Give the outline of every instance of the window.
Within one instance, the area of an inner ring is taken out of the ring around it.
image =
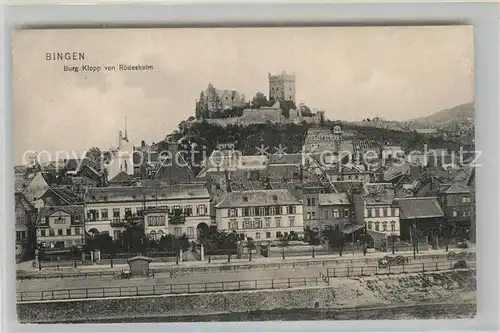
[[[99,211],[94,209],[91,209],[87,211],[87,219],[91,221],[94,221],[99,220]]]
[[[67,228],[69,229],[66,229],[66,235],[71,236],[72,235],[72,231],[71,228]]]
[[[288,209],[288,214],[295,214],[296,212],[295,208],[297,207],[293,206],[289,206]]]
[[[306,214],[306,219],[311,219],[311,213],[309,212],[307,213]]]
[[[307,206],[315,206],[315,198],[307,198]]]
[[[249,216],[255,216],[255,208],[251,207],[250,209],[249,207]]]
[[[192,216],[192,214],[193,210],[191,205],[186,205],[184,208],[184,216]]]
[[[373,217],[376,217],[376,211],[373,207],[371,210],[371,215],[369,216]]]
[[[265,216],[266,214],[266,208],[264,207],[259,207],[259,216]]]
[[[131,208],[125,208],[125,216],[132,216],[132,212]]]
[[[120,219],[120,209],[118,208],[114,208],[113,211],[113,219]]]
[[[45,229],[41,229],[40,231],[40,235],[41,237],[45,237],[46,235],[46,230]]]
[[[101,218],[104,220],[108,219],[108,209],[101,209]]]
[[[379,222],[375,222],[375,231],[379,231],[380,230],[379,227],[380,223]]]
[[[275,213],[276,211],[275,215],[281,215],[282,213],[281,206],[276,206],[275,209]]]
[[[249,208],[243,208],[243,216],[245,217],[250,216]]]
[[[391,221],[390,224],[391,222],[391,231],[396,231],[395,226],[395,221]]]
[[[265,219],[265,226],[266,228],[270,228],[271,226],[271,218],[267,217]]]
[[[339,218],[339,211],[338,209],[334,209],[332,213],[333,213],[333,218]]]
[[[75,228],[74,231],[75,231],[75,235],[80,235],[80,229],[79,228]]]
[[[182,231],[181,227],[175,227],[174,229],[174,233],[176,237],[178,237],[182,236]]]
[[[276,232],[276,238],[281,238],[282,237],[282,233],[280,232]]]
[[[373,223],[372,222],[368,222],[367,227],[368,229],[372,230],[373,228]]]
[[[261,237],[261,236],[260,232],[256,232],[256,239],[260,239]]]
[[[229,229],[232,230],[237,230],[238,228],[238,221],[236,220],[231,220],[229,223]]]
[[[58,229],[58,236],[63,236],[63,229]]]
[[[262,220],[260,219],[255,219],[253,223],[253,228],[257,229],[258,227],[258,229],[262,228]]]
[[[289,225],[290,227],[294,227],[295,223],[295,217],[289,217]]]
[[[187,234],[189,238],[194,238],[194,227],[188,227],[187,230]]]
[[[250,220],[248,219],[244,219],[243,224],[243,229],[249,229],[250,227]]]
[[[237,209],[233,208],[234,209],[229,209],[228,212],[228,216],[231,217],[236,217],[237,215]]]
[[[349,209],[344,209],[344,218],[349,218]]]
[[[316,217],[316,213],[315,212],[311,212],[311,219],[315,219]]]
[[[275,218],[276,226],[278,228],[282,227],[281,226],[281,218]]]
[[[137,211],[137,216],[139,217],[143,217],[143,208],[137,208],[136,213]]]
[[[462,203],[469,203],[471,202],[471,198],[467,196],[463,196],[465,197],[462,197]]]
[[[383,207],[383,215],[384,217],[388,216],[388,210],[391,210],[389,209],[391,208],[388,209],[386,206],[384,209]]]
[[[387,223],[388,222],[383,222],[383,231],[387,231],[388,230]]]
[[[203,204],[197,206],[197,215],[201,215],[202,216],[207,215],[208,211],[207,210],[207,206]]]
[[[49,236],[55,236],[55,232],[54,229],[50,228],[52,229],[49,229]]]
[[[266,238],[271,238],[271,232],[266,232]]]

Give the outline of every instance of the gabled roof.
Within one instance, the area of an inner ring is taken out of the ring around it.
[[[42,197],[46,197],[50,195],[51,194],[55,195],[57,198],[61,200],[61,202],[67,205],[75,205],[82,204],[83,200],[71,191],[65,188],[60,188],[50,187],[42,196]]]
[[[412,198],[401,198],[395,199],[400,209],[400,219],[411,219],[432,218],[443,217],[444,215],[443,211],[436,197],[416,197]]]
[[[299,205],[303,203],[286,189],[278,189],[276,190],[262,190],[248,191],[228,192],[225,196],[215,207],[220,208],[247,207],[281,205]]]
[[[351,204],[348,196],[347,193],[320,193],[319,196],[318,203],[319,201],[319,206],[341,205],[349,205]]]
[[[15,207],[21,206],[25,211],[32,211],[36,210],[35,206],[28,200],[24,194],[20,193],[15,193]]]
[[[139,186],[105,187],[89,188],[86,193],[85,198],[87,203],[101,202],[114,201],[112,202],[135,201],[149,200],[190,199],[208,199],[209,195],[208,190],[204,183],[190,183],[186,184],[179,184],[166,186],[150,187]]]
[[[114,177],[111,180],[107,181],[111,184],[132,184],[136,182],[136,179],[132,176],[123,171],[121,171]]]
[[[463,184],[459,183],[453,183],[448,187],[440,191],[441,193],[450,194],[463,194],[470,193],[471,191],[469,187]]]

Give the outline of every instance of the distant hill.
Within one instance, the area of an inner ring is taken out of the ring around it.
[[[442,110],[425,117],[417,118],[409,121],[414,124],[419,124],[427,126],[441,126],[445,125],[450,122],[467,122],[469,118],[474,118],[474,103],[467,103],[456,106],[452,108]]]

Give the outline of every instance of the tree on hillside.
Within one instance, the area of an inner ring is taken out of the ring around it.
[[[252,108],[256,108],[265,107],[269,105],[269,102],[267,98],[263,93],[259,92],[257,92],[255,96],[253,98],[251,102],[251,106]]]

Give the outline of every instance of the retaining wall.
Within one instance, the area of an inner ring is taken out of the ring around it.
[[[332,279],[329,287],[317,287],[276,290],[269,290],[171,295],[78,300],[17,303],[18,321],[34,323],[53,322],[91,321],[130,318],[167,317],[202,315],[211,315],[255,311],[271,311],[277,309],[337,309],[359,307],[384,306],[412,302],[446,301],[457,302],[465,300],[475,303],[475,292],[476,288],[475,271],[468,270],[413,274],[345,279]]]

